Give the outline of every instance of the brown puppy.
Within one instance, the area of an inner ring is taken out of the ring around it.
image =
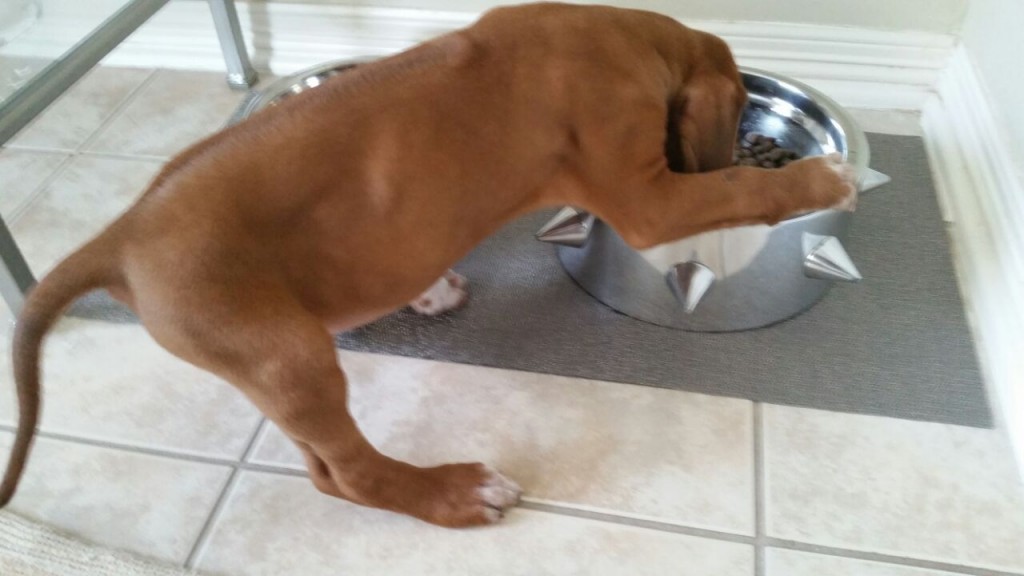
[[[195,145],[169,163],[138,202],[104,232],[56,267],[29,295],[14,338],[14,366],[21,412],[18,434],[0,494],[0,504],[10,500],[24,464],[38,415],[40,341],[68,304],[85,291],[103,287],[134,310],[153,337],[172,353],[235,384],[302,449],[314,485],[325,493],[452,527],[492,523],[519,498],[519,487],[480,463],[420,468],[382,456],[366,441],[346,408],[346,380],[337,362],[330,332],[349,329],[381,317],[420,294],[475,245],[511,219],[538,209],[568,204],[587,210],[611,225],[632,245],[640,249],[720,227],[775,222],[798,211],[851,205],[855,195],[851,171],[833,158],[805,159],[778,171],[729,166],[745,93],[730,51],[720,39],[649,12],[550,3],[492,10],[472,26],[340,76]]]

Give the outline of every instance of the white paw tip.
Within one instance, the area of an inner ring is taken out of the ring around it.
[[[428,290],[410,304],[414,311],[422,315],[433,316],[457,309],[464,305],[470,296],[465,288],[466,282],[464,278],[453,273],[447,273],[444,277],[435,282]]]
[[[488,522],[492,524],[497,523],[504,517],[504,513],[500,510],[488,507],[484,509],[484,514]]]
[[[518,503],[522,494],[522,488],[515,482],[487,466],[488,475],[483,486],[478,489],[480,496],[488,505],[502,508],[513,506]]]
[[[464,289],[467,284],[467,279],[463,276],[453,271],[449,271],[444,276],[450,286],[456,289]]]

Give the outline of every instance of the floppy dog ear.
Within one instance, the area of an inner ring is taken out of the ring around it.
[[[725,168],[732,164],[734,147],[741,115],[746,102],[746,93],[738,83],[718,74],[696,76],[683,90],[681,105],[676,113],[682,154],[685,172],[703,172]]]

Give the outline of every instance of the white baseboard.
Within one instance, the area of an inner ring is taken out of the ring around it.
[[[1008,431],[1024,475],[1024,179],[1009,151],[1009,137],[998,122],[966,50],[961,46],[956,49],[948,67],[936,85],[936,95],[929,99],[923,111],[922,126],[943,211],[951,225],[956,266],[998,426]]]
[[[729,42],[741,64],[789,75],[824,91],[845,106],[863,108],[921,110],[947,62],[956,39],[949,35],[778,23],[687,21],[688,25],[720,35]],[[257,68],[280,75],[335,59],[393,53],[433,36],[467,25],[479,16],[475,13],[283,2],[237,2],[243,31]],[[206,1],[174,0],[105,60],[110,65],[222,70],[224,65]],[[104,4],[120,5],[124,0],[47,0],[48,12],[30,37],[18,39],[21,49],[43,55],[64,49],[53,39],[66,38],[84,24],[86,10],[94,11]]]

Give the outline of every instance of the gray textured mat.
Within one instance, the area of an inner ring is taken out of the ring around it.
[[[533,233],[549,215],[535,214],[511,224],[472,253],[456,269],[470,278],[473,299],[467,308],[442,318],[421,318],[405,310],[335,339],[341,348],[678,389],[765,402],[985,427],[991,426],[991,418],[950,257],[945,227],[936,200],[921,139],[871,134],[872,166],[894,178],[890,185],[863,195],[846,247],[866,279],[859,285],[836,285],[821,303],[802,315],[764,329],[728,334],[689,333],[650,325],[621,315],[592,299],[563,272],[551,247],[533,240]],[[116,317],[117,309],[102,310],[102,299],[91,298],[78,308],[91,316]]]

